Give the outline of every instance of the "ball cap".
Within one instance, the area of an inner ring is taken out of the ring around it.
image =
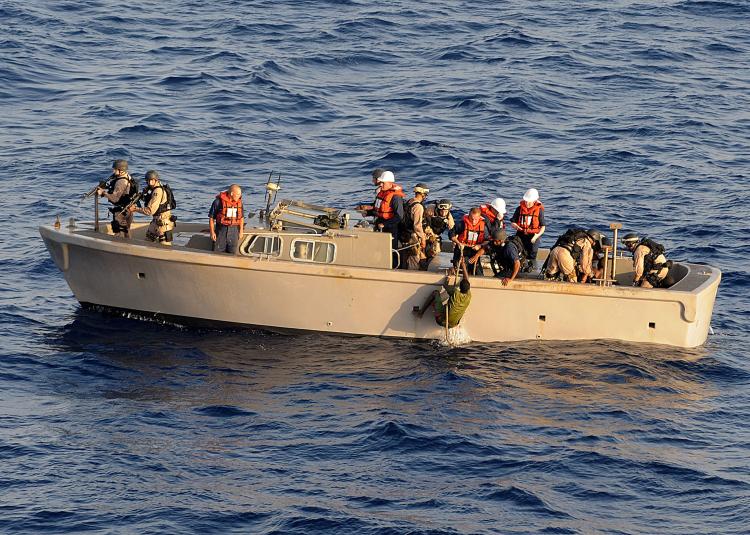
[[[430,190],[429,189],[427,185],[423,183],[417,183],[414,187],[414,192],[417,193],[428,194]]]
[[[534,202],[538,200],[539,198],[539,194],[536,188],[530,188],[524,193],[523,200],[527,202]]]

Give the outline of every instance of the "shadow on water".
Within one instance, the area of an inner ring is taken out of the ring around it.
[[[366,390],[367,395],[384,396],[406,389],[419,388],[434,389],[483,398],[512,391],[517,399],[563,401],[570,404],[645,407],[684,406],[715,395],[713,382],[722,382],[728,376],[736,376],[737,370],[726,370],[702,348],[693,350],[609,341],[573,342],[519,342],[507,344],[473,344],[449,350],[433,342],[319,334],[280,335],[256,330],[202,330],[112,316],[78,308],[70,324],[51,330],[46,339],[53,352],[61,352],[55,362],[88,378],[105,397],[192,403],[255,405],[264,401],[264,395],[297,385],[318,389],[320,383],[332,382]]]

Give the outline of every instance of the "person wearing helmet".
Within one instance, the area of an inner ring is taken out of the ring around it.
[[[383,232],[391,234],[392,238],[392,250],[398,249],[399,235],[401,224],[404,218],[404,194],[402,188],[395,183],[395,177],[392,171],[384,171],[378,179],[380,185],[380,189],[376,196],[375,202],[373,208],[376,217],[375,222],[375,231]],[[398,259],[394,258],[394,266]]]
[[[454,245],[453,265],[457,268],[461,258],[464,257],[468,259],[474,256],[488,240],[488,234],[485,221],[481,214],[480,207],[475,207],[470,210],[469,215],[465,215],[449,234],[450,238]],[[468,268],[472,275],[483,275],[483,269],[480,261],[476,261]]]
[[[159,173],[154,170],[149,170],[145,176],[147,186],[143,200],[144,204],[143,208],[132,206],[131,211],[153,217],[146,234],[146,238],[151,241],[167,245],[172,245],[174,223],[171,210],[175,205],[173,196],[169,185],[161,183]]]
[[[671,286],[671,280],[668,275],[673,262],[666,259],[664,246],[648,238],[640,238],[636,233],[628,233],[622,239],[622,243],[633,255],[634,280],[632,285],[644,288],[665,288]]]
[[[532,188],[526,191],[519,205],[515,210],[511,220],[511,225],[517,232],[517,234],[523,242],[526,250],[528,261],[527,265],[523,269],[524,272],[531,271],[536,268],[536,261],[539,245],[538,239],[545,233],[544,208],[543,204],[539,200],[539,194],[536,189]]]
[[[450,231],[454,228],[455,224],[451,211],[452,205],[451,201],[447,199],[441,199],[426,205],[423,218],[424,223],[423,226],[427,239],[427,244],[425,250],[425,258],[420,263],[420,270],[427,270],[431,261],[442,251],[442,235],[446,230]]]
[[[128,173],[128,161],[123,159],[118,159],[113,162],[112,169],[112,173],[108,179],[106,188],[98,188],[97,194],[107,199],[113,206],[109,209],[113,216],[111,226],[112,231],[115,236],[129,237],[129,229],[132,223],[133,217],[132,212],[127,208],[138,193],[138,183]]]
[[[420,269],[420,262],[426,258],[425,252],[427,243],[427,236],[424,229],[424,201],[429,193],[429,189],[425,183],[418,183],[414,188],[414,197],[408,200],[405,207],[401,239],[401,247],[407,247],[401,251],[402,255],[401,268],[416,270]]]
[[[544,277],[549,280],[560,280],[568,282],[588,282],[593,276],[593,263],[595,250],[600,250],[603,237],[601,233],[593,229],[587,231],[575,228],[567,231],[559,237],[550,251],[543,273]]]
[[[372,171],[372,185],[377,187],[375,193],[377,201],[377,196],[381,189],[380,177],[387,171],[381,168],[377,168]],[[371,204],[362,203],[356,206],[356,210],[361,212],[365,216],[376,217],[376,212],[374,207],[375,201]],[[394,184],[395,190],[400,190],[401,186]]]
[[[506,211],[506,204],[504,200],[498,197],[493,200],[490,204],[486,204],[480,205],[480,209],[485,220],[490,235],[496,231],[505,228],[504,218]]]
[[[508,286],[517,276],[525,259],[525,253],[524,246],[517,235],[508,238],[505,230],[500,229],[493,232],[490,241],[481,248],[473,257],[469,259],[470,265],[478,262],[483,254],[488,254],[490,259],[490,265],[494,273],[495,277],[502,279],[502,286]]]

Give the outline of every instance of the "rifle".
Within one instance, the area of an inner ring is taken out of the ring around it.
[[[102,180],[95,186],[90,190],[84,194],[82,195],[81,200],[84,200],[90,197],[96,193],[98,189],[105,189],[107,185],[107,180]]]
[[[145,186],[142,191],[136,193],[128,204],[121,209],[122,210],[116,211],[111,208],[112,213],[116,216],[124,213],[127,214],[132,206],[139,204],[141,200],[145,195],[148,189],[148,186]]]

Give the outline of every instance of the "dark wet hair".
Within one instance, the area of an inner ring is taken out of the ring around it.
[[[459,285],[460,292],[465,294],[469,292],[470,288],[470,283],[468,279],[462,279]]]

